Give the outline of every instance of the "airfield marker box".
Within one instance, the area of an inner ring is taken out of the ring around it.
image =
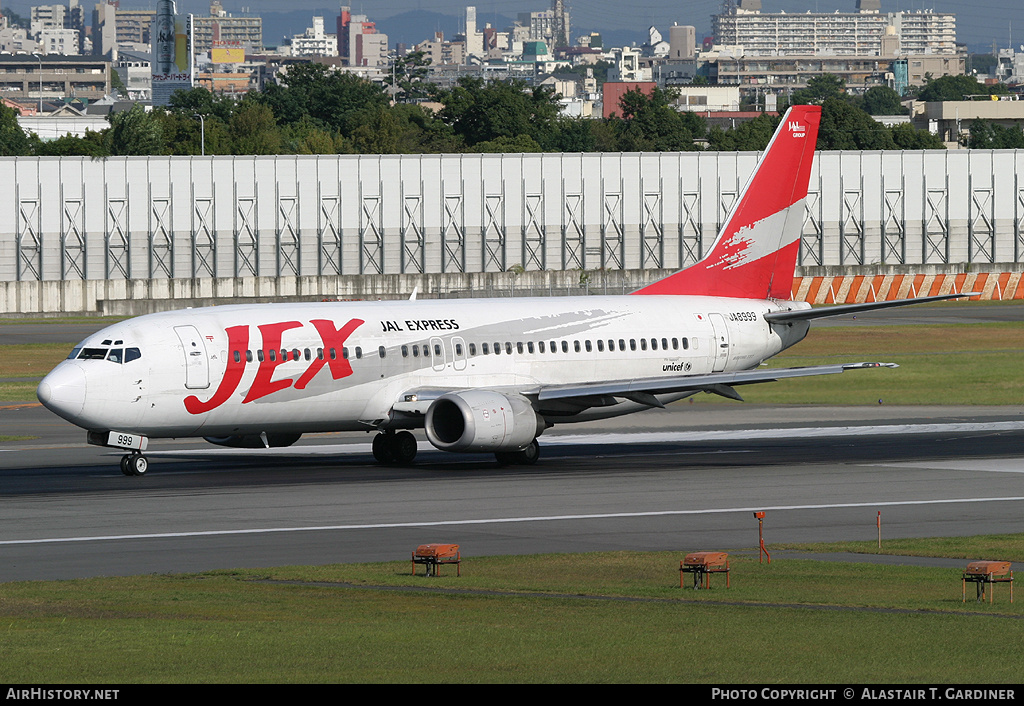
[[[994,584],[1004,582],[1009,583],[1010,591],[1010,602],[1013,603],[1013,573],[1011,569],[1011,562],[1005,561],[975,561],[968,564],[962,576],[962,602],[966,602],[966,583],[971,582],[976,585],[977,601],[984,601],[986,584],[991,585],[989,592],[989,602],[992,602],[994,594]]]
[[[421,545],[412,553],[412,572],[415,576],[417,563],[425,566],[427,576],[439,576],[439,569],[442,564],[455,564],[457,568],[457,576],[461,576],[461,557],[459,544],[446,544],[434,543]]]
[[[730,584],[730,568],[727,552],[693,552],[685,556],[684,560],[680,562],[680,588],[683,587],[685,573],[693,574],[693,588],[698,589],[702,587],[706,589],[710,589],[710,573],[726,573],[727,589]]]

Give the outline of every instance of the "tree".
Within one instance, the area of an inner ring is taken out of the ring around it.
[[[108,117],[111,126],[106,132],[109,155],[163,155],[166,146],[160,119],[147,111],[139,104],[134,104],[130,110],[112,113]]]
[[[838,98],[831,98],[824,101],[822,108],[822,115],[817,144],[818,150],[880,150],[896,148],[892,135],[884,126],[874,120],[865,112]]]
[[[902,104],[900,95],[894,90],[886,86],[874,86],[864,91],[862,108],[870,115],[905,115],[910,111]]]
[[[561,108],[552,89],[543,86],[530,89],[522,80],[484,82],[476,77],[462,77],[454,89],[439,91],[436,99],[445,106],[437,113],[437,118],[451,127],[454,133],[469,147],[501,137],[514,138],[526,134],[545,150],[551,149],[555,139],[556,121]]]
[[[723,130],[716,126],[710,129],[708,135],[708,149],[719,151],[761,151],[766,148],[782,117],[771,115],[767,113],[762,113],[755,118],[743,122],[728,130]]]
[[[1024,132],[1018,127],[1007,127],[985,120],[976,120],[971,125],[967,142],[968,147],[974,149],[1019,149],[1024,148]]]
[[[934,135],[926,130],[915,129],[910,123],[905,123],[889,128],[897,149],[906,150],[939,149],[945,149],[945,145],[939,136]]]
[[[687,151],[696,150],[695,140],[704,137],[706,130],[704,119],[692,112],[675,110],[671,104],[677,93],[654,88],[650,95],[638,89],[627,91],[620,99],[621,117],[614,115],[609,119],[621,151]]]
[[[794,105],[809,104],[823,105],[826,100],[841,98],[845,93],[845,81],[836,75],[826,73],[808,80],[807,87],[793,92],[791,98],[790,103]]]
[[[248,95],[246,99],[269,106],[279,125],[286,125],[299,121],[305,116],[312,118],[331,130],[340,132],[344,136],[349,136],[358,123],[357,115],[363,111],[388,107],[390,101],[383,88],[372,82],[347,72],[340,72],[322,64],[306,63],[290,66],[283,80],[285,84],[268,84],[261,92]]]
[[[228,123],[228,129],[232,143],[232,153],[242,155],[269,155],[280,154],[282,150],[282,137],[274,117],[273,111],[267,106],[254,101],[243,100]]]
[[[423,99],[429,96],[428,85],[425,81],[432,59],[422,51],[415,51],[393,60],[392,72],[384,77],[385,84],[393,87],[393,97],[396,102],[409,102]]]
[[[26,155],[30,153],[30,140],[20,126],[17,120],[18,113],[12,108],[0,104],[0,156],[15,156]]]
[[[962,75],[949,75],[934,79],[928,80],[917,96],[918,100],[929,102],[944,101],[957,101],[968,100],[973,96],[984,96],[1004,94],[1009,93],[1009,89],[1003,84],[997,84],[993,86],[987,86],[979,82],[974,76]]]

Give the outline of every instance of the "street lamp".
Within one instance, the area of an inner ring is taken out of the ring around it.
[[[43,88],[42,65],[42,59],[38,54],[34,53],[32,55],[36,57],[39,63],[39,91],[38,114],[41,115],[42,113],[42,96]]]

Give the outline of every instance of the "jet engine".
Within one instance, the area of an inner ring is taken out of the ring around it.
[[[440,450],[458,452],[496,452],[520,450],[528,446],[545,428],[544,420],[534,410],[529,400],[519,395],[508,395],[488,390],[467,390],[442,395],[432,402],[425,416],[425,431],[430,443]]]
[[[264,435],[237,435],[221,437],[203,437],[208,442],[216,445],[234,448],[259,449],[264,448],[289,447],[301,437],[301,433],[269,433]]]

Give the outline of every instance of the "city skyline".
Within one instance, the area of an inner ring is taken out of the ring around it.
[[[674,23],[695,26],[700,39],[710,34],[711,16],[721,11],[723,0],[650,0],[631,7],[628,15],[622,16],[620,4],[611,0],[570,1],[573,38],[578,32],[627,30],[645,34],[651,24],[664,33]],[[931,10],[957,14],[957,40],[976,52],[990,52],[994,41],[999,49],[1011,47],[1019,51],[1024,44],[1024,4],[1016,0],[976,0],[967,13],[959,0],[881,0],[882,12]],[[517,13],[548,9],[549,0],[413,0],[351,0],[351,8],[378,22],[406,12],[421,10],[462,17],[468,4],[476,6],[479,26],[490,21],[489,17],[514,17]],[[762,12],[853,12],[857,0],[762,0]],[[231,13],[271,14],[282,12],[280,3],[270,0],[222,0],[223,9]],[[293,0],[288,6],[290,11],[302,10],[331,17],[337,17],[340,2],[333,5],[322,0]],[[27,17],[31,6],[49,4],[67,4],[67,0],[0,0],[0,5]],[[206,15],[209,9],[209,0],[177,0],[178,11]],[[133,8],[155,7],[155,0],[122,0],[122,7]],[[425,29],[423,39],[428,39],[429,29]],[[326,21],[329,29],[334,23]]]

